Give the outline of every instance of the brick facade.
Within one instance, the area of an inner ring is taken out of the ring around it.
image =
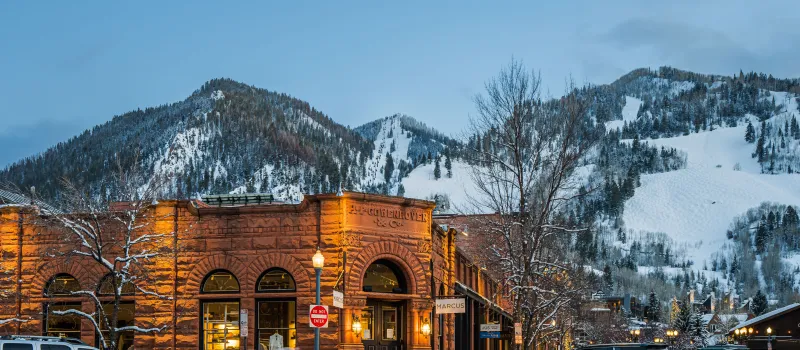
[[[247,349],[256,349],[257,301],[275,298],[296,300],[297,348],[308,349],[313,347],[313,332],[309,325],[308,310],[315,298],[315,273],[310,260],[318,247],[326,258],[321,277],[322,304],[331,305],[334,286],[345,293],[345,307],[341,310],[332,307],[329,327],[321,330],[321,348],[326,349],[364,349],[361,340],[351,331],[352,315],[370,300],[390,299],[402,303],[405,333],[401,336],[406,349],[430,349],[437,334],[443,330],[448,340],[445,348],[453,349],[452,338],[446,327],[452,327],[452,316],[442,329],[430,319],[434,334],[423,336],[420,332],[420,321],[431,316],[433,291],[452,296],[455,279],[455,231],[442,229],[432,221],[433,202],[355,193],[309,196],[300,204],[279,204],[231,207],[210,207],[190,201],[162,201],[155,209],[159,214],[156,230],[171,234],[169,252],[151,263],[150,269],[157,282],[154,288],[172,299],[168,300],[139,295],[124,297],[135,304],[135,325],[144,327],[168,324],[167,330],[156,335],[137,334],[134,340],[136,348],[157,349],[201,349],[201,303],[215,300],[237,300],[241,309],[249,310]],[[48,299],[42,294],[47,282],[58,274],[70,274],[83,286],[95,286],[103,276],[93,263],[74,259],[66,261],[46,257],[42,251],[59,245],[58,237],[47,228],[27,223],[34,212],[24,207],[0,207],[0,278],[0,291],[9,292],[9,296],[0,300],[0,320],[18,317],[31,319],[25,323],[10,322],[0,326],[0,334],[43,334],[44,304],[55,301],[76,301],[87,312],[91,312],[92,302],[79,298]],[[377,260],[388,261],[400,268],[407,285],[405,294],[389,294],[363,291],[362,284],[366,268]],[[268,293],[255,292],[259,277],[270,268],[280,268],[290,273],[296,284],[295,292]],[[211,272],[226,270],[237,278],[240,288],[237,293],[205,294],[200,292],[204,280]],[[84,320],[81,326],[81,338],[89,344],[95,344],[93,325]]]

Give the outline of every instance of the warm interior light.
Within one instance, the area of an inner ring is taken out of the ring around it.
[[[768,327],[766,331],[768,335],[771,335],[772,331],[771,327]]]
[[[226,329],[226,325],[225,324],[221,324],[216,327],[220,330],[224,330]]]
[[[431,331],[430,323],[429,322],[427,318],[422,322],[421,329],[421,333],[425,336],[426,336],[430,335]]]
[[[751,326],[748,330],[748,333],[751,334],[753,333],[753,329]]]
[[[237,348],[239,347],[239,340],[237,339],[231,339],[227,340],[227,345],[228,347]]]
[[[324,257],[319,249],[318,249],[315,254],[312,258],[313,267],[316,268],[322,268],[324,265]]]
[[[735,332],[736,335],[739,335],[740,332],[739,329],[736,329]]]

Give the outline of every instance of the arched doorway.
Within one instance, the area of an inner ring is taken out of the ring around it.
[[[365,271],[362,283],[362,291],[368,295],[367,305],[362,311],[360,320],[362,325],[361,338],[366,350],[397,350],[402,349],[407,340],[404,319],[406,304],[405,299],[400,295],[408,293],[408,285],[405,275],[399,266],[391,261],[380,259],[373,262]]]

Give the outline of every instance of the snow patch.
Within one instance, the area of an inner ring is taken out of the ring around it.
[[[620,129],[627,123],[629,124],[637,119],[638,112],[643,101],[637,98],[629,96],[625,96],[626,101],[625,105],[622,110],[622,120],[616,120],[610,121],[605,123],[606,130]]]
[[[223,99],[224,99],[225,96],[221,90],[217,90],[213,92],[212,91],[211,98],[215,101]]]
[[[687,169],[641,176],[642,186],[636,189],[635,194],[625,205],[623,219],[627,229],[666,233],[678,244],[687,246],[687,257],[695,261],[696,266],[700,266],[722,247],[727,240],[725,233],[734,217],[766,201],[792,205],[800,205],[800,177],[795,174],[773,175],[760,174],[758,164],[749,156],[752,146],[744,141],[744,127],[718,129],[714,131],[666,139],[648,140],[652,145],[677,148],[688,153]],[[737,163],[742,171],[733,170]]]

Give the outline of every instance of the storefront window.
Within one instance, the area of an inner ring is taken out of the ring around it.
[[[55,303],[46,305],[47,309],[45,335],[49,336],[60,337],[80,338],[81,326],[81,317],[76,315],[55,315],[53,311],[81,310],[81,303]]]
[[[134,320],[135,304],[132,302],[119,303],[119,309],[117,317],[117,327],[134,326]],[[117,334],[116,350],[126,350],[132,348],[134,333],[133,331],[126,331]],[[108,322],[112,322],[114,305],[111,303],[103,305],[105,315],[108,319]],[[107,342],[108,342],[111,335],[105,322],[99,320],[100,327],[102,330],[103,335]],[[100,340],[97,336],[97,342],[99,346]]]
[[[239,301],[213,301],[213,302],[203,302],[203,317],[202,322],[203,334],[202,338],[204,350],[236,350],[240,349],[239,310]]]
[[[402,274],[395,264],[385,260],[377,260],[368,267],[363,280],[363,289],[367,292],[392,293],[405,293],[406,290],[405,281]]]
[[[282,292],[295,291],[296,289],[293,277],[286,271],[282,269],[277,268],[266,271],[259,280],[257,287],[257,292]]]
[[[383,332],[383,340],[397,340],[397,309],[393,307],[383,307],[382,310]]]
[[[203,293],[233,293],[239,291],[239,284],[237,279],[229,271],[215,271],[207,276],[203,283],[202,290]]]
[[[362,327],[362,334],[361,338],[364,340],[373,340],[374,334],[374,314],[373,307],[367,307],[361,311],[361,315],[360,320]]]
[[[257,320],[259,349],[282,349],[286,347],[291,348],[296,348],[296,302],[293,300],[267,300],[258,302],[258,318]]]

